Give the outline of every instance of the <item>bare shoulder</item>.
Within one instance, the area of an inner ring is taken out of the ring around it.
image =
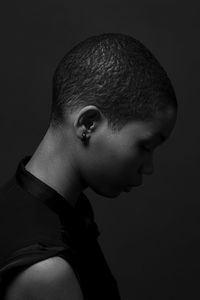
[[[5,300],[23,300],[27,299],[44,300],[58,299],[62,300],[83,300],[83,297],[78,280],[72,268],[69,263],[60,257],[56,256],[44,260],[39,262],[32,265],[22,272],[12,281],[8,287],[6,294]]]

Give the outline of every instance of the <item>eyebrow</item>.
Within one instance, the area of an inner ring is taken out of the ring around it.
[[[162,143],[168,139],[164,136],[166,135],[164,135],[160,132],[156,132],[152,137],[147,138],[146,142],[147,140],[147,143],[150,139],[151,140],[155,138],[159,138]]]
[[[151,136],[148,140],[147,138],[147,142],[150,138],[150,141],[153,137],[153,139],[158,138],[160,138],[161,142],[167,141],[166,140],[167,138],[160,132],[155,133],[152,137]]]

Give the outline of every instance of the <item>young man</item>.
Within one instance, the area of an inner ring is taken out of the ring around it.
[[[2,296],[7,300],[40,299],[63,299],[75,300],[120,299],[117,283],[107,264],[97,239],[100,233],[94,219],[93,208],[83,192],[88,186],[101,196],[113,198],[135,186],[141,185],[144,175],[153,174],[153,153],[156,148],[168,139],[175,125],[177,113],[177,103],[175,93],[167,74],[149,50],[137,40],[127,35],[112,33],[89,37],[77,45],[64,56],[55,71],[53,79],[53,96],[50,120],[47,132],[33,155],[27,156],[20,161],[15,176],[2,187],[0,201],[1,234],[0,267]]]

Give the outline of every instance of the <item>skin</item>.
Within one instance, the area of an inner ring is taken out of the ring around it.
[[[159,133],[167,140],[169,137],[175,125],[176,119],[176,111],[170,107],[163,113],[157,114],[152,122],[132,121],[125,126],[121,131],[114,133],[109,129],[107,120],[98,108],[90,105],[76,110],[75,112],[68,117],[66,122],[63,126],[56,130],[50,126],[38,147],[30,160],[25,167],[30,172],[55,190],[74,206],[81,192],[88,187],[92,189],[97,193],[105,197],[113,198],[119,195],[127,185],[138,186],[142,184],[142,179],[144,175],[149,175],[153,173],[153,154],[155,149],[164,142]],[[87,143],[82,142],[81,137],[84,130],[87,132]]]

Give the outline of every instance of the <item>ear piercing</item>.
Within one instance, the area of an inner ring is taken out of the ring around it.
[[[86,132],[87,131],[83,131],[81,139],[84,143],[87,139]]]

